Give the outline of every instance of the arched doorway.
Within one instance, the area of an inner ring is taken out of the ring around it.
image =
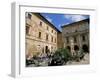
[[[88,47],[85,43],[82,47],[83,52],[89,52],[89,51]]]
[[[45,51],[47,54],[48,50],[48,46],[45,47]]]
[[[69,52],[71,51],[71,50],[70,46],[68,46],[66,47]]]
[[[76,44],[74,47],[75,52],[76,51],[80,50],[79,49],[79,48]]]

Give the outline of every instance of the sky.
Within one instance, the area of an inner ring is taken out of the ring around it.
[[[61,29],[62,31],[61,26],[69,24],[75,22],[89,18],[89,15],[85,15],[73,14],[62,14],[48,13],[41,13],[42,17],[43,16],[50,22],[58,29],[61,31]]]

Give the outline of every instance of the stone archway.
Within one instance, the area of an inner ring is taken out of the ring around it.
[[[74,45],[74,50],[77,51],[79,50],[79,47],[76,45]]]
[[[82,47],[83,52],[89,52],[89,49],[87,45],[85,43]]]

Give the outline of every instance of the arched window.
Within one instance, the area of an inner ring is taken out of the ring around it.
[[[41,32],[39,32],[39,38],[41,38]]]
[[[82,41],[86,41],[85,36],[84,34],[82,37]]]
[[[46,41],[48,41],[48,34],[46,34]]]

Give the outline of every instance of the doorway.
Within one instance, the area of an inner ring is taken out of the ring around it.
[[[45,47],[45,52],[48,53],[48,46]]]
[[[88,46],[85,44],[82,46],[83,52],[89,52]]]

